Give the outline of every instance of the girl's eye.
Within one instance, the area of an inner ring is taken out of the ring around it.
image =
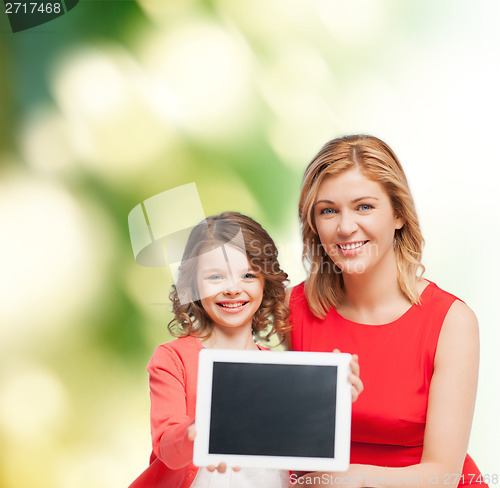
[[[242,279],[248,280],[252,279],[256,279],[257,278],[256,274],[249,272],[243,275]]]
[[[336,213],[336,211],[332,208],[324,208],[320,210],[319,214],[322,215],[330,215]]]
[[[218,274],[214,274],[209,276],[206,278],[209,280],[219,280],[223,279],[222,275]]]

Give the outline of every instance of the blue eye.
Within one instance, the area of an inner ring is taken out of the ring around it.
[[[252,279],[256,279],[258,277],[254,274],[249,272],[247,273],[245,273],[242,277],[242,279],[248,280]]]
[[[214,274],[209,276],[206,278],[209,280],[219,280],[223,279],[222,275],[218,274]]]
[[[331,215],[337,212],[332,208],[325,208],[320,210],[320,216],[321,214],[326,215]]]
[[[369,204],[363,204],[358,207],[359,210],[364,210],[364,211],[373,209],[373,206]]]

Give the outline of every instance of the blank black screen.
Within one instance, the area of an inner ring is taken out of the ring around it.
[[[288,365],[215,362],[213,366],[212,404],[210,430],[209,453],[218,454],[265,455],[329,458],[334,458],[335,417],[337,366]]]

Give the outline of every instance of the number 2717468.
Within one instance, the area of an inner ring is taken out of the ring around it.
[[[62,12],[62,7],[61,3],[57,2],[52,3],[44,2],[14,2],[10,3],[5,3],[5,12],[8,14],[58,14]]]

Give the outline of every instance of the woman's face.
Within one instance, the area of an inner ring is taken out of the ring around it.
[[[395,230],[403,226],[405,220],[395,215],[390,199],[385,190],[380,184],[364,176],[358,168],[354,168],[338,175],[326,177],[320,185],[314,206],[314,217],[321,244],[334,263],[346,274],[360,274],[375,269],[382,264],[395,259],[393,242]]]
[[[214,324],[214,328],[232,328],[247,327],[251,329],[253,316],[259,308],[263,299],[264,277],[257,270],[252,269],[245,253],[232,245],[225,245],[209,251],[199,256],[198,260],[197,283],[198,290],[200,294],[202,306]]]

